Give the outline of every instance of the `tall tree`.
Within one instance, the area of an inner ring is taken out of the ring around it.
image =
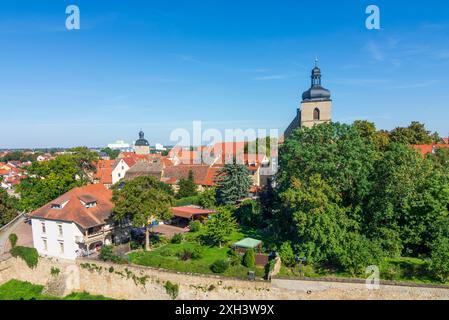
[[[145,227],[145,246],[146,250],[150,250],[150,243],[149,241],[151,221],[155,219],[160,220],[168,220],[172,215],[171,210],[174,200],[171,187],[153,177],[138,177],[132,180],[124,182],[124,184],[114,187],[112,199],[115,205],[113,213],[113,216],[116,221],[121,221],[124,219],[130,219],[135,227]]]
[[[217,182],[217,202],[220,204],[235,204],[239,200],[248,196],[249,191],[252,184],[252,180],[250,176],[250,171],[244,165],[234,164],[226,164],[220,171]]]
[[[0,188],[0,227],[8,223],[17,216],[18,213],[15,206],[13,198],[9,197],[6,191]]]
[[[178,198],[182,198],[194,196],[198,195],[197,186],[194,181],[194,175],[192,170],[189,170],[188,177],[187,179],[182,178],[179,182],[179,189],[177,195]]]
[[[429,131],[427,131],[424,124],[414,121],[407,127],[398,127],[391,131],[390,135],[392,143],[393,142],[412,145],[415,144],[432,144],[434,137]]]
[[[216,214],[215,214],[208,220],[206,222],[204,230],[204,235],[208,241],[212,242],[214,244],[218,244],[221,248],[224,242],[229,240],[232,234],[237,228],[237,224],[232,212],[229,207],[219,207]]]

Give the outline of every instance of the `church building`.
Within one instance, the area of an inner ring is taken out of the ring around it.
[[[145,155],[150,154],[150,147],[149,143],[144,137],[144,133],[145,132],[141,131],[139,133],[139,139],[135,142],[134,149],[136,154],[141,155]]]
[[[315,67],[312,71],[311,78],[311,87],[302,94],[302,101],[299,108],[297,110],[297,115],[284,133],[284,137],[286,138],[296,129],[302,127],[312,127],[317,124],[326,123],[332,121],[332,106],[331,93],[321,85],[322,77],[320,68],[318,68],[316,59],[315,63]]]

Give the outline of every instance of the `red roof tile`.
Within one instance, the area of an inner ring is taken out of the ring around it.
[[[66,193],[30,214],[31,218],[38,218],[61,221],[73,222],[85,229],[104,224],[111,214],[113,209],[113,204],[111,201],[112,195],[112,191],[101,184],[94,184],[72,189]],[[90,208],[86,208],[81,201],[83,199],[95,199],[96,205]],[[58,209],[52,208],[52,204],[56,203],[59,204],[67,203],[62,208]]]
[[[208,215],[213,213],[216,211],[206,209],[202,209],[189,206],[184,206],[182,207],[175,207],[171,208],[173,215],[179,217],[190,219],[192,219],[193,216],[198,215]]]

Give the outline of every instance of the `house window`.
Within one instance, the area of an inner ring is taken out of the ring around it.
[[[320,111],[317,107],[316,109],[315,107],[313,115],[315,121],[316,120],[320,120]]]
[[[64,254],[64,242],[59,242],[59,252],[60,254]]]
[[[122,166],[122,170],[124,170],[124,166]]]
[[[46,234],[46,227],[45,222],[42,222],[41,225],[43,235],[44,234]]]
[[[44,251],[48,251],[48,247],[47,240],[44,238],[42,239],[43,243],[43,247]]]
[[[118,177],[120,178],[121,177],[121,173],[118,173]]]
[[[63,227],[60,223],[58,226],[58,234],[61,238],[63,235]]]

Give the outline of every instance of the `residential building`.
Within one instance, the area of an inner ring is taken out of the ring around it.
[[[34,246],[40,255],[69,259],[74,259],[96,252],[103,245],[121,241],[127,237],[127,225],[121,227],[111,219],[113,204],[111,200],[112,192],[100,183],[73,189],[30,214]]]

